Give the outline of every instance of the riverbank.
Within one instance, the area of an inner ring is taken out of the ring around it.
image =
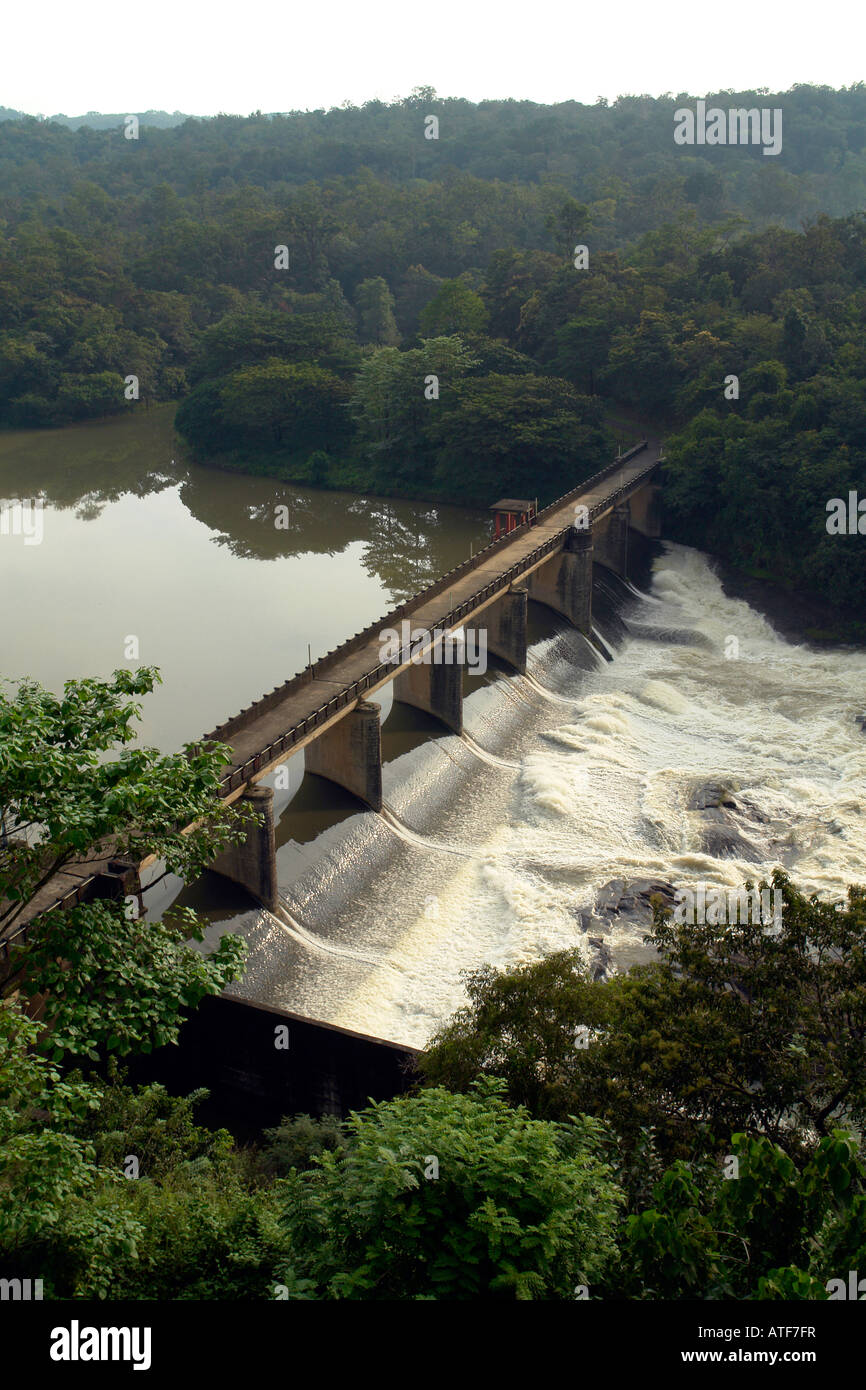
[[[85,492],[93,509],[118,499],[126,490],[141,497],[185,478],[190,465],[200,479],[210,473],[293,485],[321,494],[349,494],[357,498],[431,505],[468,504],[451,493],[447,497],[430,483],[423,487],[402,486],[371,492],[365,485],[362,467],[356,459],[319,454],[301,459],[290,454],[270,455],[230,454],[194,463],[189,448],[174,432],[175,402],[135,407],[126,415],[96,422],[86,421],[51,430],[0,431],[0,478],[8,495],[30,495],[41,490],[60,507],[80,506]],[[786,639],[821,647],[866,645],[866,618],[807,591],[782,586],[781,582],[736,566],[718,553],[711,558],[727,595],[752,604]],[[663,437],[674,429],[670,421],[650,421],[623,407],[605,411],[605,423],[617,448],[626,448],[647,433]],[[28,490],[22,490],[18,457],[26,454]],[[664,531],[670,540],[689,542],[669,524]],[[235,530],[239,517],[220,517],[221,524]],[[84,471],[88,476],[84,490],[79,482]]]
[[[859,612],[828,601],[817,594],[785,584],[763,573],[736,565],[723,555],[711,552],[710,556],[726,596],[746,601],[766,618],[780,635],[789,640],[823,648],[837,646],[866,646],[866,617]],[[653,435],[665,441],[684,428],[687,421],[658,417],[651,420],[626,407],[616,406],[605,411],[605,424],[616,436],[618,445],[629,436]],[[687,544],[694,543],[689,535],[679,533],[668,517],[664,532],[668,539]]]

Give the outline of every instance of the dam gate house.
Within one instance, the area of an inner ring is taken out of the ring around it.
[[[494,512],[495,525],[494,540],[506,535],[524,523],[533,521],[537,512],[537,500],[519,499],[510,499],[506,498],[499,501],[489,509]]]

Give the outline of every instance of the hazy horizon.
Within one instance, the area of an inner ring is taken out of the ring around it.
[[[348,108],[359,109],[369,102],[400,103],[425,84],[418,83],[414,88],[386,99],[373,96],[362,97],[356,101],[348,99],[327,105],[273,109],[231,110],[224,106],[211,112],[193,111],[182,108],[169,108],[152,105],[111,109],[91,107],[70,110],[42,111],[28,110],[0,102],[0,109],[14,110],[25,116],[43,119],[83,119],[88,116],[103,117],[126,114],[181,116],[198,120],[211,120],[223,116],[247,118],[258,113],[265,116],[281,115],[285,116]],[[621,91],[612,96],[601,95],[590,102],[574,97],[548,101],[506,94],[471,97],[456,93],[443,93],[434,88],[436,101],[469,101],[476,105],[511,100],[552,107],[571,101],[590,107],[602,98],[611,104],[620,99],[636,98],[690,100],[737,94],[744,91],[753,91],[772,96],[783,96],[799,86],[824,87],[834,91],[849,90],[865,79],[835,87],[830,83],[796,82],[785,88],[769,88],[765,86],[746,88],[727,86],[704,90],[652,91]]]
[[[402,0],[386,0],[361,12],[343,0],[323,10],[281,12],[259,0],[251,0],[230,30],[220,27],[211,8],[198,3],[182,7],[156,0],[130,23],[108,0],[94,0],[82,11],[48,0],[44,5],[8,15],[5,52],[15,58],[0,75],[0,104],[34,116],[160,111],[198,116],[320,110],[373,100],[392,101],[422,85],[472,101],[514,99],[550,104],[571,100],[591,105],[601,96],[611,101],[624,94],[658,95],[765,89],[781,93],[800,83],[846,88],[862,81],[857,43],[839,44],[839,34],[850,30],[850,19],[840,0],[826,0],[819,29],[805,0],[797,0],[787,9],[781,34],[774,9],[749,13],[749,41],[711,7],[684,16],[669,0],[649,10],[630,2],[616,11],[581,15],[548,0],[537,0],[530,13],[505,7],[498,14],[444,0],[435,8],[408,9]]]

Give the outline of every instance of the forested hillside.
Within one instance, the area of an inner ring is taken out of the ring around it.
[[[176,129],[152,130],[131,152],[118,114],[114,129],[94,129],[109,118],[90,113],[77,131],[33,118],[7,123],[0,144],[3,192],[28,195],[37,190],[63,193],[84,177],[115,195],[119,190],[143,192],[166,180],[181,195],[231,191],[249,184],[276,191],[314,180],[353,178],[363,169],[388,182],[437,181],[465,173],[483,181],[565,186],[590,202],[606,202],[615,237],[631,238],[684,207],[695,206],[706,217],[737,209],[751,218],[796,221],[823,211],[837,216],[863,204],[866,193],[866,84],[840,90],[802,84],[782,94],[759,91],[706,93],[707,106],[782,108],[785,117],[781,157],[765,159],[759,146],[744,148],[733,161],[726,147],[678,148],[673,142],[674,110],[696,100],[686,93],[658,97],[630,95],[588,106],[575,101],[548,106],[521,100],[470,101],[440,97],[430,88],[418,88],[406,99],[314,111],[187,120]],[[436,114],[441,122],[438,141],[423,137],[426,114]],[[173,122],[180,113],[148,112],[142,120]]]
[[[548,500],[599,466],[611,449],[604,413],[623,406],[666,429],[671,461],[666,495],[674,533],[743,565],[807,588],[833,587],[840,602],[862,604],[866,585],[855,537],[826,534],[826,502],[865,487],[863,337],[866,285],[866,86],[840,90],[800,86],[785,94],[722,93],[720,106],[778,106],[784,113],[783,152],[768,159],[759,146],[685,147],[673,143],[674,109],[690,98],[627,97],[593,106],[442,100],[423,88],[401,102],[287,115],[188,121],[172,129],[73,129],[34,119],[0,121],[0,425],[54,425],[178,398],[178,427],[200,459],[313,483],[481,503],[506,490]],[[439,117],[438,139],[424,138],[429,114]]]

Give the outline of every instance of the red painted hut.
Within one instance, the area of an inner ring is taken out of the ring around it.
[[[523,524],[534,520],[537,510],[537,501],[526,499],[510,499],[506,498],[495,503],[491,508],[495,515],[495,526],[494,539],[498,539],[502,535],[507,534]]]

